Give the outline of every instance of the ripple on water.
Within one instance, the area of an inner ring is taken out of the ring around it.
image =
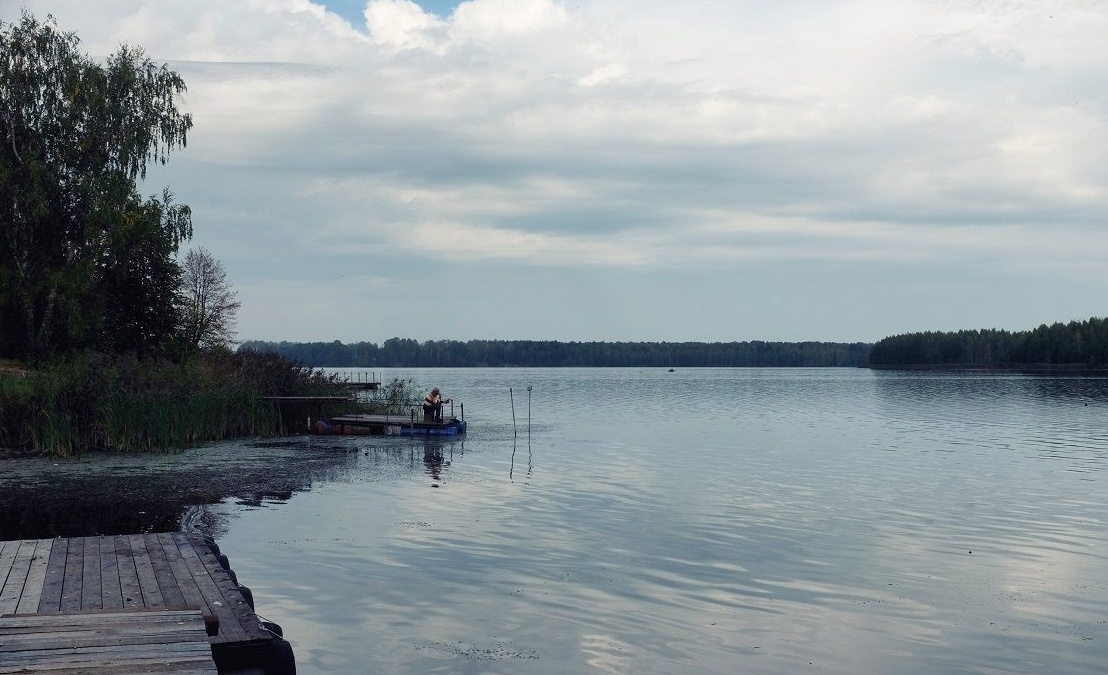
[[[1108,494],[1099,476],[1108,463],[1108,438],[1102,420],[1108,394],[1106,380],[834,370],[475,369],[415,372],[463,399],[474,432],[464,439],[428,447],[403,439],[335,441],[357,452],[306,442],[290,448],[242,448],[272,474],[302,466],[285,499],[248,494],[218,502],[220,544],[254,594],[261,612],[281,623],[296,647],[300,672],[742,673],[1099,673],[1108,658]]]

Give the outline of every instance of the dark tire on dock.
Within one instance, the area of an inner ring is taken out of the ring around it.
[[[223,554],[217,554],[217,558],[220,564],[224,570],[229,570],[230,568],[229,560],[227,556]]]
[[[244,599],[253,611],[255,609],[254,600],[252,592],[247,586],[243,585],[239,585],[238,589]]]
[[[281,626],[273,622],[265,621],[261,621],[262,627],[274,634],[278,637],[283,638],[283,630]]]
[[[226,572],[233,583],[237,586],[238,584],[237,574],[231,569],[227,569]]]
[[[296,670],[294,653],[290,643],[282,638],[276,637],[272,640],[265,669],[266,675],[295,675]]]

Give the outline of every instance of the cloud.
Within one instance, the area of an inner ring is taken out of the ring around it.
[[[308,0],[255,0],[250,2],[111,0],[91,11],[84,1],[27,2],[36,14],[51,12],[95,54],[107,54],[121,41],[138,44],[183,73],[190,88],[184,105],[197,121],[187,148],[150,179],[169,183],[195,213],[199,239],[248,284],[261,284],[274,267],[253,261],[240,246],[284,258],[297,252],[316,265],[340,269],[373,258],[400,288],[409,282],[403,261],[473,266],[473,284],[484,284],[480,272],[514,274],[530,266],[627,270],[647,275],[641,293],[676,293],[705,270],[733,278],[751,265],[859,265],[873,273],[866,284],[899,284],[882,261],[927,267],[955,261],[982,269],[990,289],[1015,268],[1035,273],[1024,282],[1050,288],[1068,278],[1108,291],[1082,262],[1102,253],[1108,240],[1101,217],[1108,206],[1108,92],[1105,2],[1095,0],[946,2],[941,0],[737,2],[471,0],[436,15],[407,0],[369,0],[360,26]],[[920,305],[920,313],[939,318],[952,299],[936,296]],[[784,305],[808,306],[800,286],[786,292]],[[876,312],[864,319],[873,331],[884,331],[885,318]],[[668,330],[662,319],[645,319],[659,334]],[[863,287],[843,285],[843,294],[866,293]]]

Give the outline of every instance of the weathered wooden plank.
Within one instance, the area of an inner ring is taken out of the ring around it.
[[[67,555],[65,559],[63,586],[60,601],[60,611],[66,612],[79,611],[81,607],[83,562],[84,548],[84,538],[70,538]]]
[[[213,674],[217,672],[200,609],[186,611],[140,610],[75,614],[24,615],[0,618],[0,673],[43,672],[73,672],[114,674],[133,673],[198,673]]]
[[[143,645],[134,646],[126,645],[117,648],[107,647],[91,647],[72,650],[53,650],[31,651],[10,655],[0,667],[0,673],[49,672],[110,673],[114,675],[124,673],[150,673],[181,672],[180,664],[185,664],[195,672],[218,673],[209,648],[195,643],[186,643],[179,645],[165,645],[152,650]]]
[[[210,638],[204,630],[198,642],[209,651],[217,646],[225,656],[228,648],[258,649],[272,639],[210,548],[199,538],[180,533],[9,542],[0,542],[0,558],[7,562],[0,569],[4,582],[0,587],[0,599],[16,602],[16,610],[0,622],[47,615],[59,622],[40,628],[8,626],[7,633],[0,631],[0,666],[6,668],[31,652],[52,653],[50,668],[113,673],[144,672],[142,666],[126,665],[110,656],[105,649],[126,643],[127,660],[139,654],[137,663],[143,663],[143,649],[157,650],[180,641],[180,626],[172,623],[159,625],[151,619],[119,623],[103,618],[113,614],[157,610],[164,618],[167,606],[195,608],[203,630],[205,615],[215,615],[220,625],[218,635]],[[90,641],[108,641],[96,646],[99,656],[86,663],[69,657]],[[62,651],[71,653],[65,660],[57,657]],[[162,672],[163,664],[149,672]],[[42,670],[41,663],[31,669]]]
[[[4,642],[0,644],[0,654],[35,649],[50,649],[77,648],[82,646],[130,643],[139,644],[154,644],[187,641],[197,641],[208,645],[208,637],[205,632],[196,633],[186,622],[177,621],[172,624],[151,624],[146,620],[111,627],[93,626],[82,628],[32,627],[4,635]]]
[[[185,609],[140,609],[110,610],[87,612],[20,615],[7,615],[0,617],[0,634],[6,632],[28,627],[52,626],[57,627],[81,627],[91,625],[99,625],[110,626],[131,623],[139,619],[157,622],[170,622],[189,619],[201,610],[197,608],[187,608]]]
[[[0,654],[37,649],[75,649],[83,646],[116,644],[125,642],[129,644],[158,644],[188,641],[202,642],[210,647],[207,633],[196,634],[186,623],[178,621],[170,625],[151,624],[144,619],[140,625],[136,623],[109,628],[101,627],[76,628],[38,627],[15,631],[4,635],[4,640],[0,645]]]
[[[0,591],[0,614],[14,613],[18,606],[20,598],[23,592],[30,569],[36,545],[34,540],[20,541],[5,581]]]
[[[146,546],[145,538],[141,535],[130,535],[128,539],[136,566],[136,571],[140,584],[142,595],[143,606],[149,608],[166,607],[166,602],[158,578],[158,574],[153,565],[154,563]],[[178,606],[184,605],[182,600]]]
[[[68,553],[69,539],[59,539],[52,542],[46,576],[39,603],[38,612],[59,612],[64,583],[66,559]]]
[[[100,537],[84,537],[81,606],[81,610],[94,610],[103,608],[102,597],[101,569],[100,556]]]
[[[105,609],[118,609],[123,607],[123,599],[119,569],[120,563],[114,537],[100,537],[99,562],[101,585],[101,606]]]
[[[37,613],[44,586],[52,547],[53,540],[39,540],[34,542],[35,546],[23,592],[15,611],[19,614]]]
[[[4,586],[9,572],[14,561],[15,553],[18,547],[19,541],[0,541],[0,589]]]
[[[113,542],[116,558],[116,571],[119,577],[121,593],[121,603],[124,608],[134,608],[143,606],[143,598],[136,565],[129,541],[127,537],[121,535],[114,537]]]
[[[182,556],[192,575],[196,579],[209,607],[220,608],[214,603],[219,602],[231,614],[236,625],[224,632],[225,615],[215,612],[220,619],[220,634],[215,641],[219,642],[245,640],[271,640],[272,635],[260,627],[260,621],[209,547],[198,538],[192,539],[183,533],[173,533],[173,537]],[[239,634],[242,630],[242,638],[231,637]]]
[[[173,608],[179,608],[189,606],[199,606],[200,600],[198,594],[191,598],[187,596],[171,567],[162,544],[155,535],[143,535],[143,539],[156,575],[158,585],[162,592],[166,607]]]
[[[186,603],[192,606],[206,607],[220,619],[220,630],[216,640],[240,642],[247,639],[246,633],[234,612],[218,592],[206,598],[199,584],[200,579],[195,577],[182,556],[177,539],[170,533],[160,533],[153,536],[159,540],[175,577],[182,590]],[[185,545],[192,551],[191,545],[185,538]]]
[[[6,619],[0,621],[0,654],[30,650],[59,649],[74,649],[90,646],[105,646],[119,644],[164,644],[186,642],[199,642],[209,647],[208,635],[202,630],[197,630],[196,618],[198,610],[175,612],[163,616],[162,612],[155,610],[134,614],[93,614],[93,621],[71,620],[72,615],[58,614],[47,616],[59,620],[40,620],[15,623]],[[202,616],[199,627],[203,627]]]

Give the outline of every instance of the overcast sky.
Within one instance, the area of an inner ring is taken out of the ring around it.
[[[1108,3],[1104,0],[783,0],[779,2],[674,0],[425,0],[326,0],[0,0],[0,21],[17,20],[22,6],[79,34],[84,51],[100,59],[126,41],[183,74],[189,89],[181,107],[195,119],[187,147],[150,175],[147,195],[168,187],[194,211],[194,240],[222,262],[240,295],[239,336],[243,340],[528,339],[639,341],[871,341],[906,331],[994,328],[1014,330],[1108,314]]]

